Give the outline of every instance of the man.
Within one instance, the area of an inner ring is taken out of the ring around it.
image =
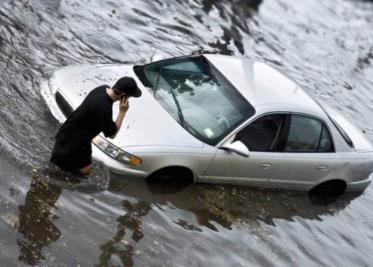
[[[141,97],[141,92],[133,78],[127,77],[123,77],[117,81],[115,85],[111,88],[106,85],[99,86],[89,93],[81,105],[73,112],[62,126],[56,136],[56,140],[50,161],[65,171],[87,175],[92,171],[91,163],[91,140],[101,132],[107,137],[114,138],[119,130],[121,126],[126,113],[129,107],[128,98],[132,96],[137,97]],[[112,117],[112,106],[115,101],[120,101],[119,109],[119,113],[114,123]]]

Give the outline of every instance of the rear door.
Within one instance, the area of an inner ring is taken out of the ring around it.
[[[324,122],[317,118],[311,116],[300,114],[292,114],[287,116],[285,126],[281,137],[275,149],[281,153],[274,160],[276,168],[271,174],[270,183],[277,187],[293,187],[299,189],[306,189],[313,185],[316,181],[326,178],[333,175],[335,170],[335,163],[337,159],[334,148],[333,141],[328,128]]]

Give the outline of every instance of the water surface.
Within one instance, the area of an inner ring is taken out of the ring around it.
[[[312,96],[339,110],[350,119],[373,141],[373,65],[373,4],[369,1],[335,0],[331,1],[241,0],[138,1],[45,0],[21,1],[2,0],[0,6],[0,266],[40,265],[44,266],[258,266],[370,266],[373,261],[373,197],[371,186],[360,196],[347,195],[328,205],[310,200],[306,194],[292,192],[259,190],[242,187],[195,185],[184,186],[148,184],[143,179],[116,176],[99,164],[95,166],[95,173],[86,181],[76,183],[70,177],[46,166],[58,124],[51,116],[39,93],[41,80],[47,78],[59,67],[76,64],[111,63],[146,63],[156,53],[169,57],[204,52],[230,54],[270,62],[289,74]]]

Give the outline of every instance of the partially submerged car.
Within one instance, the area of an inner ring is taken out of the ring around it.
[[[240,184],[288,189],[305,190],[326,186],[339,193],[346,191],[362,191],[370,184],[373,167],[373,148],[361,132],[336,111],[317,102],[308,95],[293,81],[274,67],[264,63],[228,56],[204,54],[163,60],[140,66],[114,64],[110,65],[96,65],[68,66],[55,71],[51,78],[43,83],[41,92],[54,117],[62,123],[80,104],[88,93],[97,86],[104,84],[112,85],[121,76],[133,76],[144,93],[141,98],[132,100],[122,128],[115,139],[109,140],[102,135],[96,137],[93,141],[93,158],[103,162],[114,172],[153,179],[166,178],[189,178],[196,182]],[[117,116],[118,107],[114,106],[112,115]]]

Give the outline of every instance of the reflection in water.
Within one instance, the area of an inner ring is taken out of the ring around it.
[[[250,231],[265,242],[267,238],[259,226],[261,222],[271,225],[276,225],[275,219],[284,219],[290,221],[295,217],[323,221],[322,215],[333,215],[346,207],[355,196],[346,195],[331,204],[325,205],[316,205],[303,193],[280,191],[268,191],[243,187],[231,186],[166,183],[146,182],[142,179],[119,176],[112,174],[108,183],[107,191],[113,193],[115,197],[125,198],[120,204],[125,213],[116,218],[116,232],[111,238],[109,233],[99,247],[100,251],[97,261],[99,266],[109,266],[116,264],[127,266],[134,266],[134,256],[141,257],[141,246],[137,246],[144,237],[143,229],[146,215],[156,206],[154,213],[165,212],[171,207],[178,215],[163,226],[169,230],[182,229],[186,231],[177,230],[180,235],[186,237],[192,233],[202,236],[209,232],[225,232],[218,225],[228,230],[237,230],[237,226],[249,227]],[[19,207],[19,231],[24,237],[17,242],[20,248],[19,260],[27,264],[34,265],[44,259],[43,248],[50,246],[60,238],[61,233],[54,223],[57,218],[55,210],[57,201],[64,189],[78,191],[82,194],[86,193],[89,187],[88,194],[101,192],[102,188],[92,189],[90,184],[86,181],[75,183],[52,179],[48,179],[51,174],[39,173],[33,177],[30,189],[25,198],[25,204]],[[180,216],[186,211],[194,217]],[[183,238],[179,239],[175,237],[175,242],[182,242]],[[147,233],[151,235],[145,240],[152,239],[152,233]],[[164,251],[166,258],[171,256]],[[104,197],[99,193],[98,198]],[[156,225],[161,222],[153,221]]]
[[[52,165],[48,165],[42,169],[36,170],[32,178],[30,188],[26,195],[24,205],[19,206],[19,232],[23,235],[23,239],[18,240],[20,251],[19,260],[27,264],[36,264],[41,260],[45,259],[42,253],[43,248],[48,246],[59,239],[61,235],[60,231],[53,222],[58,218],[55,211],[57,202],[63,190],[77,190],[83,193],[91,193],[101,191],[106,186],[107,174],[107,168],[100,163],[95,162],[93,166],[94,172],[90,176],[83,178],[80,176],[64,172]]]
[[[344,208],[359,195],[346,194],[332,202],[316,201],[312,199],[304,192],[297,192],[278,190],[274,190],[237,186],[192,184],[188,186],[171,183],[145,182],[141,180],[122,177],[117,176],[113,174],[110,180],[108,190],[117,193],[125,193],[125,195],[139,199],[147,203],[163,205],[168,205],[192,212],[196,216],[198,223],[198,227],[186,224],[182,221],[178,222],[189,228],[200,229],[201,225],[216,231],[216,227],[210,222],[215,222],[224,227],[230,229],[233,223],[250,223],[258,221],[262,221],[268,224],[274,224],[273,220],[278,219],[284,219],[291,222],[295,216],[313,220],[321,220],[321,216],[328,214],[332,215]]]
[[[54,214],[55,205],[62,192],[62,188],[56,185],[49,183],[49,181],[37,175],[35,175],[32,180],[30,189],[26,196],[24,205],[19,206],[19,232],[23,235],[23,239],[18,240],[18,244],[20,248],[20,253],[19,260],[27,264],[35,265],[39,260],[44,259],[42,253],[42,249],[45,247],[58,240],[61,234],[59,229],[55,226],[54,222],[57,218]]]
[[[275,190],[254,189],[241,187],[229,186],[215,186],[202,190],[198,202],[201,205],[195,205],[204,209],[199,208],[193,211],[199,215],[199,224],[210,226],[208,223],[211,218],[223,226],[230,227],[232,223],[249,223],[261,221],[274,226],[274,219],[283,219],[292,222],[294,217],[300,217],[305,219],[318,220],[322,220],[321,216],[328,214],[332,215],[337,212],[345,208],[356,196],[348,194],[338,199],[334,199],[333,203],[329,202],[324,205],[315,205],[315,202],[310,200],[308,196],[305,192],[298,192]],[[210,218],[206,218],[206,211]]]
[[[112,256],[118,256],[124,266],[133,266],[134,263],[132,257],[136,253],[134,250],[136,242],[137,244],[143,237],[141,217],[146,216],[151,209],[150,205],[146,202],[140,201],[134,204],[126,200],[124,200],[122,204],[127,213],[124,215],[117,218],[118,225],[116,233],[112,239],[99,246],[102,252],[99,258],[99,266],[110,266]],[[128,241],[129,237],[129,231],[133,232],[131,236],[132,241]]]
[[[309,224],[323,222],[331,216],[335,217],[352,202],[355,196],[347,194],[340,198],[336,202],[325,205],[316,205],[311,201],[306,193],[272,190],[255,189],[247,187],[192,184],[188,186],[180,187],[174,184],[152,182],[148,183],[141,179],[130,177],[123,177],[113,174],[110,180],[108,190],[116,195],[131,199],[131,202],[125,202],[127,214],[117,219],[118,223],[116,235],[100,247],[102,251],[99,263],[105,266],[119,258],[125,266],[134,264],[132,256],[136,255],[136,262],[148,262],[145,255],[137,253],[140,249],[145,252],[143,248],[149,245],[149,240],[161,239],[173,249],[160,249],[157,256],[162,263],[176,255],[186,261],[181,254],[186,246],[190,248],[190,254],[200,256],[204,253],[221,250],[221,242],[228,242],[225,247],[235,250],[235,254],[245,258],[247,251],[256,251],[258,245],[263,246],[281,253],[288,254],[276,245],[272,247],[273,235],[268,233],[276,230],[284,224],[294,227],[293,232],[299,232],[303,228],[294,226],[293,222],[305,221]],[[141,225],[148,228],[155,224],[161,230],[155,234],[151,231],[141,232],[141,236],[146,235],[139,246],[139,238],[131,237]],[[221,255],[215,259],[220,267],[228,263],[223,256],[225,252],[221,251]],[[152,207],[152,216],[146,218],[148,211],[143,212],[141,207],[148,207]],[[289,238],[290,243],[294,242],[291,235],[281,235],[281,238]],[[193,263],[200,263],[201,257]],[[139,204],[130,204],[137,200]],[[281,243],[277,236],[275,241]],[[255,252],[253,256],[260,254],[260,252]],[[170,261],[176,263],[176,258]],[[237,234],[243,237],[238,239]],[[136,244],[139,249],[134,248]],[[284,220],[292,223],[288,224]]]

